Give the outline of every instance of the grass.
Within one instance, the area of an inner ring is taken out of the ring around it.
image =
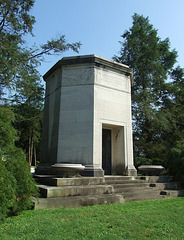
[[[86,207],[75,209],[40,210],[36,211],[32,210],[28,211],[24,211],[21,215],[13,217],[7,219],[6,222],[0,225],[0,239],[7,240],[61,240],[59,239],[66,240],[97,240],[102,239],[107,240],[130,239],[138,240],[141,239],[157,239],[161,240],[166,239],[180,240],[184,239],[184,198],[172,198],[168,199],[144,201],[140,202],[130,202],[122,204],[115,204],[103,206]]]

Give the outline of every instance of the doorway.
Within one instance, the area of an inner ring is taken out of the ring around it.
[[[107,175],[111,175],[112,162],[111,143],[112,139],[111,141],[111,130],[109,129],[102,129],[102,167],[104,171],[104,174]]]

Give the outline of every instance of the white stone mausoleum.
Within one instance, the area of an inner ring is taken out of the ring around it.
[[[52,173],[51,165],[58,163],[65,163],[82,164],[85,168],[81,175],[88,176],[121,175],[136,175],[137,172],[134,166],[133,159],[132,125],[131,110],[131,85],[133,81],[133,75],[132,71],[128,66],[94,55],[85,55],[87,56],[67,57],[63,58],[59,61],[43,76],[46,83],[45,107],[44,112],[42,141],[40,163],[37,169],[37,173]]]

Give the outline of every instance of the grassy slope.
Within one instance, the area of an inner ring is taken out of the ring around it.
[[[38,211],[24,211],[21,215],[7,219],[7,220],[4,224],[0,225],[0,239],[7,240],[11,239],[14,240],[24,239],[29,240],[52,240],[50,239],[56,240],[60,239],[67,240],[87,239],[94,240],[102,239],[106,240],[131,239],[175,239],[184,239],[184,198],[173,198],[169,199],[144,201],[142,202],[130,202],[122,204],[117,204],[102,206],[87,207],[75,209],[40,210]]]

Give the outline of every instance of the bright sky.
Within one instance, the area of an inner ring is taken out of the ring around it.
[[[169,37],[171,44],[171,49],[175,48],[178,52],[178,64],[182,67],[184,67],[184,0],[35,0],[35,5],[30,14],[35,15],[36,21],[33,32],[35,36],[34,39],[28,38],[28,42],[31,46],[34,42],[40,44],[45,42],[60,35],[65,35],[68,42],[72,43],[73,42],[81,41],[82,46],[78,55],[96,54],[109,59],[118,54],[120,47],[119,41],[122,41],[121,35],[132,26],[132,17],[134,13],[142,14],[145,17],[149,17],[150,22],[158,31],[158,36],[163,40],[167,37]],[[59,59],[66,56],[73,56],[78,54],[71,51],[67,51],[60,56],[46,57],[46,60],[38,69],[43,76]]]

